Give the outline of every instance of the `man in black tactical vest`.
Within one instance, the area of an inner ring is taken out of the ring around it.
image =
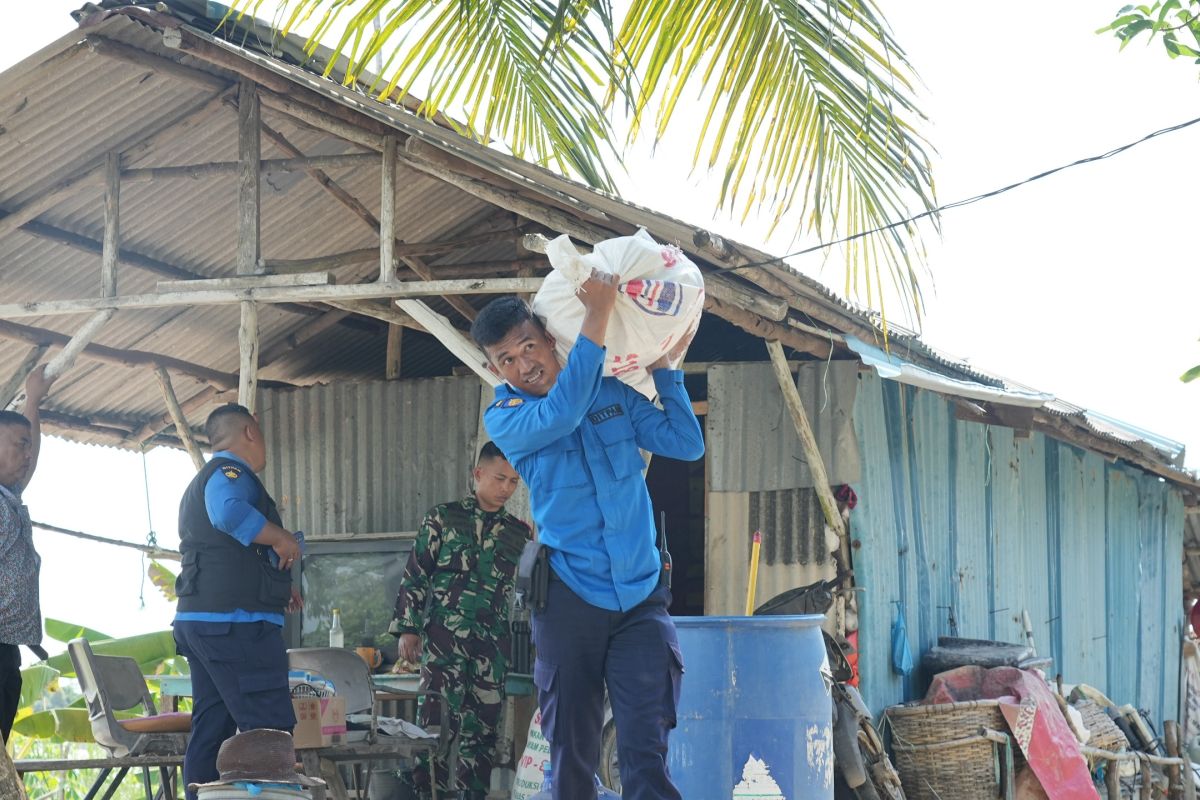
[[[290,569],[302,552],[296,535],[283,528],[278,510],[257,475],[266,464],[266,449],[262,432],[254,416],[245,407],[231,403],[215,410],[207,419],[206,430],[214,456],[192,481],[181,499],[179,525],[182,568],[176,583],[178,603],[173,632],[179,653],[187,657],[192,678],[193,702],[192,731],[184,761],[184,778],[187,785],[217,780],[216,760],[220,744],[239,730],[274,729],[291,732],[296,722],[290,699],[286,648],[281,634],[285,614],[301,607],[300,594],[291,586]],[[187,800],[195,800],[197,795],[189,789]]]

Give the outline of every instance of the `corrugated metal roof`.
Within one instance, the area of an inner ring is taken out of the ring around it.
[[[99,159],[108,147],[122,146],[126,168],[236,160],[236,110],[213,97],[214,89],[90,52],[76,32],[8,71],[0,101],[5,131],[0,137],[0,205],[15,208],[45,192],[49,186]],[[121,194],[122,248],[128,260],[118,270],[121,293],[153,291],[162,276],[128,263],[130,252],[202,277],[219,277],[234,274],[236,183],[228,177],[124,183]],[[297,173],[263,175],[262,254],[265,258],[301,258],[374,246],[378,237],[365,223],[304,175]],[[217,307],[122,312],[97,335],[96,344],[161,353],[232,374],[238,369],[236,307]],[[56,385],[49,406],[52,412],[97,420],[131,431],[165,412],[157,385],[146,368],[126,368],[83,360]],[[10,300],[86,297],[97,292],[99,256],[22,230],[0,238],[0,279]],[[383,372],[383,324],[350,328],[341,326],[310,341],[262,371],[263,377],[306,384],[340,379],[377,377]],[[427,176],[401,169],[397,205],[397,235],[407,241],[440,239],[494,213],[494,208]],[[102,188],[84,185],[38,218],[39,225],[99,242],[103,231]],[[265,109],[263,121],[309,155],[351,152],[352,146]],[[444,375],[455,362],[434,339],[415,332],[405,342],[406,375]],[[260,336],[265,353],[322,311],[269,305],[260,310]],[[377,214],[380,203],[378,167],[330,170],[333,179]],[[161,52],[158,33],[118,15],[90,32]],[[29,349],[26,345],[0,340],[0,370],[14,370]],[[70,316],[25,320],[25,324],[71,334],[84,319]],[[370,262],[339,270],[340,281],[364,280],[378,269]],[[180,399],[186,401],[205,385],[178,373],[173,379]],[[471,258],[514,258],[516,246],[500,243]],[[150,130],[190,113],[186,121],[132,148]],[[73,430],[69,436],[83,441],[113,442],[110,436]],[[288,156],[264,137],[264,158]],[[30,141],[37,141],[39,158],[29,158]],[[204,408],[192,414],[193,425],[203,420]]]
[[[1178,698],[1178,665],[1174,658],[1184,622],[1178,592],[1184,518],[1180,492],[1165,482],[1036,433],[1019,438],[1012,430],[956,419],[950,402],[935,394],[864,374],[853,415],[863,457],[862,480],[855,485],[860,502],[851,517],[856,585],[861,589],[859,641],[863,692],[873,710],[914,698],[920,690],[915,674],[905,681],[891,671],[891,630],[899,603],[905,614],[913,653],[918,657],[944,635],[952,635],[951,607],[959,636],[1021,642],[1021,611],[1029,611],[1038,652],[1051,655],[1067,682],[1086,682],[1103,689],[1116,701],[1150,709],[1156,720],[1176,718]]]
[[[269,53],[250,49],[258,40],[250,35],[241,48],[213,35],[208,6],[191,0],[177,0],[154,7],[122,8],[92,16],[83,30],[67,35],[5,72],[0,98],[0,205],[11,209],[41,194],[63,178],[95,163],[113,147],[123,150],[129,167],[234,159],[236,114],[219,95],[235,85],[235,75],[163,43],[162,30],[176,26],[250,66],[290,81],[298,92],[309,92],[437,148],[506,182],[519,191],[622,234],[644,224],[659,240],[677,242],[700,259],[720,266],[730,264],[693,244],[694,226],[603,193],[458,135],[395,104],[375,101],[360,87],[346,87],[286,60],[300,53],[294,40],[269,44]],[[234,181],[220,180],[155,182],[122,187],[124,247],[202,276],[232,275],[234,256]],[[372,230],[308,178],[288,174],[263,179],[263,255],[268,258],[296,258],[373,246]],[[119,314],[98,341],[120,347],[140,345],[230,372],[237,364],[231,309],[216,308]],[[95,291],[97,257],[16,232],[0,238],[0,278],[14,299],[88,296]],[[155,388],[143,370],[91,368],[57,387],[50,409],[79,416],[106,415],[133,427],[162,413]],[[437,239],[494,215],[496,208],[425,175],[401,169],[397,236],[410,241]],[[366,332],[338,326],[276,365],[268,375],[302,384],[348,376],[376,375],[380,345]],[[802,319],[813,312],[827,325],[869,341],[883,342],[877,318],[756,249],[729,241],[741,263],[762,263],[764,273],[793,292],[787,298]],[[83,187],[38,218],[40,223],[98,240],[103,225],[99,187]],[[1003,388],[1006,382],[936,352],[915,335],[892,328],[891,351],[955,377]],[[1180,457],[1164,441],[1097,418],[1070,414],[1065,419],[1084,433],[1132,445],[1147,458],[1177,464]],[[354,147],[265,109],[263,119],[307,153],[346,152]],[[192,77],[99,55],[86,42],[98,36],[192,69]],[[378,169],[332,170],[337,181],[374,211],[378,206]],[[263,350],[302,327],[309,318],[279,306],[263,314]],[[515,245],[504,243],[456,255],[473,260],[512,259]],[[126,266],[120,278],[125,289],[153,287],[155,277]],[[25,347],[0,342],[0,365],[18,364]],[[370,263],[339,271],[341,282],[360,280],[375,271]],[[70,330],[77,322],[59,319],[38,321],[55,330]],[[434,359],[443,374],[455,361],[447,352]],[[180,377],[182,395],[194,394],[200,386]],[[83,441],[113,441],[111,437],[74,432]],[[264,140],[264,156],[281,154]],[[159,127],[169,131],[136,144]]]

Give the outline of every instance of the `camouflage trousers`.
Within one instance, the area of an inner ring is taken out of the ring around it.
[[[446,718],[442,713],[443,697],[449,712],[449,724],[457,752],[455,775],[450,777],[445,760],[420,755],[408,780],[416,798],[429,797],[432,778],[440,795],[465,790],[485,793],[489,790],[499,723],[504,699],[504,682],[508,658],[507,636],[501,640],[437,635],[443,631],[430,631],[427,638],[422,670],[421,690],[430,693],[421,697],[418,709],[418,723],[423,726],[441,725]]]

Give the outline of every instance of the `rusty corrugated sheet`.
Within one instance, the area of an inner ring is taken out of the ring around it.
[[[348,382],[291,390],[263,391],[259,413],[270,450],[263,478],[268,490],[278,501],[289,525],[313,535],[415,531],[428,508],[467,494],[477,427],[481,383],[475,376],[407,381]]]

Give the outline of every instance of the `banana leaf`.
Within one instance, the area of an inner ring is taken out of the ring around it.
[[[58,680],[61,674],[58,670],[43,664],[36,664],[21,671],[22,684],[18,708],[30,707],[36,702],[43,699],[46,694],[58,691]]]
[[[176,575],[158,561],[152,561],[147,569],[147,574],[151,581],[160,591],[169,602],[176,602],[178,598],[175,593]]]
[[[17,720],[12,730],[26,737],[38,739],[51,739],[62,742],[94,743],[87,708],[73,708],[55,709],[31,714]],[[117,719],[131,718],[138,715],[132,713],[116,712]]]
[[[110,635],[102,633],[86,627],[48,617],[44,621],[46,635],[59,642],[67,643],[75,638],[83,637],[94,643],[98,641],[113,639]]]
[[[173,658],[176,654],[173,633],[169,630],[122,638],[91,642],[92,650],[98,655],[131,657],[137,661],[143,674],[153,674],[165,659]],[[66,676],[74,676],[74,668],[68,654],[64,653],[47,660],[45,664],[59,671]]]

